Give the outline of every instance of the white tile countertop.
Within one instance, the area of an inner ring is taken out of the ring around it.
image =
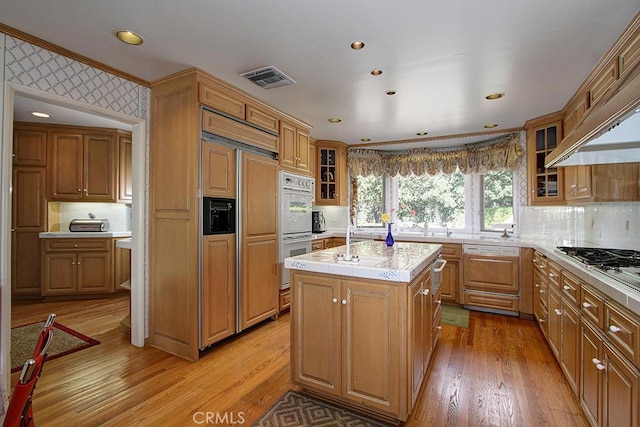
[[[131,250],[132,248],[132,239],[133,238],[130,237],[126,238],[120,239],[115,242],[116,247],[124,249],[128,249]]]
[[[515,246],[535,249],[557,263],[565,269],[600,291],[610,298],[640,316],[640,291],[617,281],[601,273],[597,269],[588,268],[571,257],[557,250],[557,246],[592,247],[602,246],[583,239],[571,239],[560,237],[554,239],[533,237],[529,236],[503,238],[499,235],[481,234],[453,234],[448,237],[441,234],[425,236],[419,233],[401,232],[393,232],[394,239],[403,241],[441,243],[474,244],[480,244],[506,246]],[[352,235],[352,239],[382,239],[386,238],[386,232],[378,231],[366,231],[358,230]],[[314,238],[345,237],[344,231],[334,230],[319,234],[314,234]]]
[[[70,232],[45,232],[39,233],[39,238],[103,238],[126,237],[131,237],[132,234],[131,231],[118,231],[96,232]]]
[[[358,262],[341,260],[338,256],[346,254],[346,246],[342,246],[284,259],[284,267],[291,269],[353,277],[399,282],[409,282],[437,258],[441,251],[442,245],[434,244],[407,242],[399,242],[388,248],[384,242],[370,240],[351,244],[350,249],[351,256],[357,256]]]

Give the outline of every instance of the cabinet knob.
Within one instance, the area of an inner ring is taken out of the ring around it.
[[[596,364],[596,369],[597,369],[601,371],[605,369],[605,366],[602,364]]]
[[[436,300],[436,304],[439,305],[441,305],[441,300]]]
[[[442,326],[440,325],[436,327],[436,329],[441,330],[442,328]]]
[[[543,270],[545,269],[545,266],[544,265],[540,265],[539,268]]]
[[[609,328],[610,331],[614,333],[620,332],[620,327],[613,325],[612,324]]]
[[[338,301],[338,299],[337,298],[333,298],[332,301],[333,303],[337,303]]]
[[[78,260],[77,265],[80,265],[80,261],[79,262]]]
[[[540,284],[536,283],[534,286],[537,288],[541,287],[540,286]]]
[[[546,320],[541,318],[537,320],[540,322],[538,323],[545,323]]]
[[[549,272],[548,277],[552,278],[557,276],[556,275],[556,274],[552,272]]]
[[[556,313],[556,315],[560,316],[562,315],[562,311],[556,308],[555,310],[554,308],[554,312]]]
[[[599,359],[595,358],[593,358],[592,361],[594,364],[599,364],[602,362]]]
[[[540,294],[544,294],[545,292],[545,290],[544,289],[540,289],[539,292]]]
[[[429,289],[426,289],[422,291],[422,293],[425,297],[426,296],[429,294]]]
[[[593,305],[587,302],[583,302],[582,306],[585,308],[588,308],[592,306]]]
[[[567,291],[571,289],[571,287],[567,285],[565,285],[564,284],[563,289]]]
[[[76,247],[76,248],[80,246],[77,244],[75,244],[74,247]]]
[[[76,190],[79,192],[81,192],[83,190],[79,188],[79,189]]]
[[[347,300],[344,299],[340,302],[344,305],[348,304],[347,303]]]

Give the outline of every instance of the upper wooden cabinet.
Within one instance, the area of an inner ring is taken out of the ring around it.
[[[15,125],[13,131],[13,164],[17,166],[46,166],[47,162],[47,131],[44,129],[34,129],[28,125],[23,126]]]
[[[131,135],[119,134],[118,139],[118,202],[131,203],[133,195],[132,160],[132,142]]]
[[[116,202],[115,190],[116,164],[116,142],[114,133],[107,132],[103,133],[61,132],[54,131],[50,142],[49,181],[49,199],[56,201],[85,201]]]
[[[639,169],[639,163],[620,163],[616,164],[586,165],[564,167],[565,185],[565,197],[568,202],[603,202],[626,201],[640,201]]]
[[[302,129],[284,120],[280,122],[280,147],[279,154],[280,166],[291,171],[307,175],[311,174],[311,167],[312,161],[310,149],[310,139],[308,129]]]
[[[526,125],[527,133],[528,180],[529,196],[529,205],[554,204],[562,204],[564,201],[564,178],[562,168],[545,168],[545,159],[548,154],[556,148],[562,138],[562,120],[559,119],[559,114],[549,118],[551,121]]]
[[[315,204],[322,205],[348,205],[348,189],[347,154],[346,145],[340,142],[330,141],[316,141],[316,191]]]
[[[236,198],[236,157],[235,150],[229,147],[214,143],[203,141],[202,146],[202,191],[204,196],[211,197]]]

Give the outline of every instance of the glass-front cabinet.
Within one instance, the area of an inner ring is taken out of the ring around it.
[[[320,168],[319,192],[320,197],[319,198],[323,200],[337,200],[337,184],[336,180],[337,174],[337,165],[336,161],[337,157],[337,150],[332,148],[322,148],[319,150],[320,162],[319,164]]]
[[[554,167],[550,168],[545,167],[545,157],[554,150],[560,142],[562,138],[562,123],[559,119],[555,121],[527,128],[528,148],[529,204],[533,205],[544,204],[555,204],[564,202],[564,192],[563,169]]]
[[[315,204],[324,205],[347,205],[348,201],[348,189],[347,185],[348,181],[346,163],[347,152],[346,147],[343,143],[335,141],[317,141],[316,146],[316,151],[317,161],[315,179],[316,193]]]

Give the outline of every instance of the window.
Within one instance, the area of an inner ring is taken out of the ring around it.
[[[481,180],[482,184],[483,199],[482,216],[482,230],[492,230],[510,228],[514,222],[513,183],[512,173],[507,171],[492,171],[484,175]]]
[[[398,197],[397,206],[397,216],[399,223],[401,220],[403,229],[412,228],[417,224],[421,230],[425,222],[430,227],[442,227],[446,225],[450,228],[465,229],[465,177],[459,171],[450,175],[441,174],[434,176],[426,175],[418,177],[414,176],[397,178]]]
[[[376,177],[372,175],[367,177],[357,176],[357,213],[356,224],[360,227],[382,227],[381,215],[384,211],[383,177]]]

